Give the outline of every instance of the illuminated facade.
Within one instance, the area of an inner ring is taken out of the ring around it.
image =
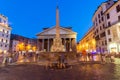
[[[61,38],[62,42],[62,44],[65,48],[66,53],[67,52],[71,52],[72,51],[76,52],[76,41],[77,33],[72,31],[72,27],[68,27],[64,28],[66,27],[62,27],[60,26],[59,15],[59,9],[57,5],[56,14],[56,25],[54,27],[50,28],[48,28],[44,29],[44,31],[37,34],[38,42],[38,50],[40,51],[44,51],[51,52],[51,50],[50,50],[53,46],[52,47],[53,43],[53,39],[54,41],[56,37],[59,38],[57,37]],[[57,50],[57,47],[56,49],[57,46],[55,48],[55,45],[52,51],[55,50]],[[61,48],[58,47],[59,50]]]
[[[120,0],[116,1],[112,0],[109,0],[105,2],[100,5],[94,14],[93,19],[92,17],[93,25],[93,26],[84,37],[79,43],[77,47],[77,49],[79,52],[83,50],[90,51],[92,51],[90,47],[89,46],[90,44],[93,45],[92,43],[92,39],[94,43],[95,41],[93,51],[96,51],[98,53],[111,53],[113,52],[120,53]],[[91,35],[90,37],[90,34],[93,34],[93,36]]]
[[[91,52],[89,53],[94,52],[96,52],[96,42],[94,38],[94,27],[91,27],[87,33],[85,35],[79,42],[77,45],[77,52],[82,52],[84,50],[87,52]]]
[[[8,18],[2,15],[0,15],[0,54],[2,52],[6,53],[9,49],[10,41],[11,27],[9,27],[8,22]]]
[[[115,1],[111,0],[109,0],[105,2],[100,5],[94,14],[93,18],[92,19],[95,31],[94,31],[96,42],[96,51],[102,53],[106,52],[107,50],[107,46],[106,33],[105,32],[107,27],[106,24],[106,15],[104,13],[111,7],[112,7],[113,4],[114,6]]]
[[[42,30],[44,31],[38,34],[37,35],[38,39],[37,37],[38,41],[37,45],[38,44],[38,46],[37,46],[39,51],[43,51],[44,50],[48,52],[50,52],[51,47],[53,43],[53,39],[55,38],[56,34],[56,28],[54,27],[50,28],[49,28]],[[60,27],[60,38],[62,39],[62,43],[65,47],[66,51],[68,51],[68,52],[72,50],[72,51],[76,51],[76,41],[77,33],[72,31],[72,30],[69,26],[68,28],[66,27],[67,28]]]
[[[106,16],[106,27],[107,25],[106,32],[107,46],[107,48],[109,53],[115,52],[118,53],[120,52],[120,0],[119,0],[103,14],[107,15]]]
[[[35,52],[37,49],[37,40],[35,39],[27,38],[16,34],[12,34],[11,36],[11,40],[10,43],[11,41],[10,46],[10,51],[13,52],[23,51],[24,52],[29,51],[27,52],[31,51],[29,52]]]

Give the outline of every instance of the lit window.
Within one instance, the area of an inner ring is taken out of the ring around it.
[[[9,34],[9,31],[7,31],[7,34]]]
[[[6,44],[8,41],[9,40],[6,40]]]
[[[4,40],[4,43],[6,43],[6,40]]]
[[[0,29],[1,33],[2,31],[2,29]]]
[[[4,32],[7,34],[7,31]]]

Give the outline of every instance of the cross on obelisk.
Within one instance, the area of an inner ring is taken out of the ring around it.
[[[59,7],[57,5],[56,12],[56,38],[60,38],[60,32],[59,19]]]

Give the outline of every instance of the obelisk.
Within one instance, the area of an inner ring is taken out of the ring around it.
[[[59,7],[57,5],[56,12],[56,38],[60,38],[60,32],[59,19]]]
[[[57,5],[56,12],[56,27],[55,25],[56,31],[56,35],[54,39],[53,40],[53,44],[51,48],[51,52],[64,52],[65,50],[64,44],[63,46],[62,43],[62,39],[60,37],[60,31],[59,18],[59,9]]]

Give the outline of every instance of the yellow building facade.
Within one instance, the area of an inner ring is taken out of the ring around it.
[[[96,42],[94,38],[94,27],[91,27],[87,33],[85,35],[79,42],[77,45],[77,52],[81,52],[85,50],[87,52],[96,52]]]

